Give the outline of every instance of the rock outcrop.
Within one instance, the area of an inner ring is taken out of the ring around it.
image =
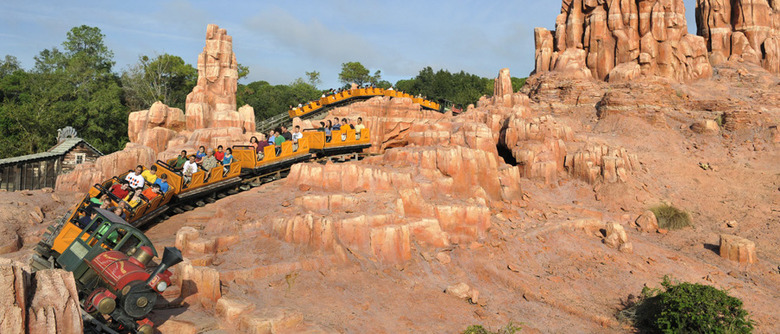
[[[738,236],[722,234],[720,236],[720,247],[719,245],[720,256],[727,259],[741,263],[747,264],[756,263],[756,247],[754,242]]]
[[[715,65],[731,60],[750,62],[761,66],[771,73],[780,74],[780,5],[777,1],[755,0],[751,1],[741,0],[697,0],[696,13],[698,33],[706,39],[711,63]]]
[[[79,166],[71,173],[59,176],[57,182],[57,189],[66,190],[85,191],[93,184],[101,181],[139,165],[149,166],[159,159],[166,159],[177,155],[180,150],[195,151],[199,146],[214,147],[219,145],[228,146],[246,143],[255,132],[255,117],[253,107],[246,105],[236,110],[237,64],[235,55],[232,50],[232,37],[216,25],[211,24],[207,26],[206,45],[198,58],[198,83],[187,97],[185,112],[177,108],[172,108],[160,102],[154,103],[149,109],[130,113],[128,121],[128,136],[130,140],[125,149],[100,158],[93,164],[84,164]]]
[[[571,77],[584,78],[590,77],[601,80],[618,81],[629,81],[641,75],[650,76],[655,75],[685,81],[711,77],[712,69],[707,57],[707,51],[704,38],[688,34],[683,0],[662,0],[642,1],[636,0],[602,1],[589,0],[577,1],[563,0],[561,13],[556,20],[555,31],[551,32],[543,28],[535,28],[536,65],[534,73],[542,73],[551,71],[564,73]]]
[[[0,258],[0,332],[9,334],[20,333],[83,333],[83,325],[80,312],[78,295],[72,273],[62,270],[43,270],[31,275],[26,268],[10,261]]]

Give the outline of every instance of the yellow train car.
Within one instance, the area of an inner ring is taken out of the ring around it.
[[[310,141],[304,134],[304,138],[299,139],[297,143],[290,141],[286,141],[279,147],[271,145],[265,147],[261,153],[256,153],[254,147],[250,146],[233,146],[233,153],[234,158],[246,162],[241,165],[242,175],[263,175],[278,170],[287,168],[296,163],[307,161],[313,157],[310,151]]]
[[[337,154],[358,153],[371,146],[370,139],[370,133],[369,129],[364,128],[359,133],[352,129],[338,130],[332,131],[330,136],[327,136],[325,132],[312,130],[307,130],[303,132],[304,139],[308,140],[310,144],[310,150],[320,156],[324,156]]]

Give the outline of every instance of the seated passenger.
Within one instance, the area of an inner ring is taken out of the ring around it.
[[[332,123],[329,119],[327,122],[327,126],[325,128],[325,132],[326,142],[330,142],[332,133]]]
[[[157,170],[157,166],[156,165],[152,165],[149,169],[143,171],[141,175],[148,184],[152,184],[157,180],[157,176],[156,174]]]
[[[207,154],[202,160],[201,165],[202,169],[206,171],[207,172],[216,167],[219,163],[215,157],[214,158],[214,153],[213,149],[209,148],[207,152]]]
[[[118,216],[123,219],[126,219],[126,215],[125,211],[123,207],[124,206],[127,204],[123,202],[121,206],[114,207],[111,211]]]
[[[264,148],[270,145],[268,140],[265,140],[265,137],[261,137],[263,138],[258,142],[257,153],[258,160],[262,160],[264,157]]]
[[[110,202],[109,196],[107,194],[103,194],[99,197],[94,197],[90,199],[90,202],[98,206],[102,205],[105,202]]]
[[[226,175],[230,170],[230,166],[232,162],[233,158],[232,153],[232,148],[228,147],[226,150],[224,157],[222,161],[223,164],[224,174],[222,175]]]
[[[252,136],[250,139],[250,146],[252,146],[257,152],[257,149],[259,142],[256,136]]]
[[[142,195],[148,199],[150,201],[161,193],[161,189],[159,185],[157,184],[153,184],[153,185],[142,192]]]
[[[192,177],[192,175],[198,172],[198,167],[194,156],[190,156],[188,161],[183,165],[182,173],[185,184],[187,184],[191,181]]]
[[[270,130],[267,139],[268,137],[267,143],[268,141],[268,145],[274,145],[275,143],[275,132],[274,130]]]
[[[320,123],[320,127],[316,129],[319,132],[325,132],[325,128],[326,128],[325,122],[321,121]]]
[[[280,129],[277,129],[275,133],[276,134],[275,139],[275,144],[276,148],[275,148],[277,157],[279,155],[280,155],[282,149],[281,146],[286,140],[285,137],[282,136],[280,132]]]
[[[301,139],[303,136],[302,132],[300,130],[300,126],[298,125],[296,125],[292,134],[291,135],[291,140],[295,143],[297,143],[299,139]]]
[[[214,156],[217,160],[218,162],[222,163],[224,156],[223,146],[221,145],[220,144],[217,148],[216,152],[214,152]]]
[[[347,128],[353,129],[354,131],[354,126],[351,124],[349,122],[347,118],[342,118],[342,127]]]
[[[187,156],[187,152],[186,150],[182,150],[180,154],[177,158],[173,167],[175,170],[180,171],[183,167],[183,166],[188,160]]]
[[[196,162],[199,163],[203,160],[202,159],[206,156],[206,151],[204,146],[200,146],[198,151],[195,156],[196,158]]]
[[[130,194],[124,199],[125,203],[127,203],[131,209],[134,209],[141,203],[142,199],[141,200],[142,189],[137,189],[133,192],[135,193]]]
[[[337,131],[341,130],[341,126],[338,118],[335,118],[335,120],[334,124],[331,125],[332,130]]]
[[[365,128],[365,124],[364,126],[362,117],[358,117],[357,119],[357,123],[354,127],[354,128],[358,134]]]
[[[97,212],[93,210],[89,210],[90,213],[83,212],[83,216],[78,220],[77,225],[82,229],[86,228],[93,219],[97,216]]]
[[[145,181],[143,177],[141,175],[143,170],[143,166],[142,165],[138,165],[133,172],[131,172],[126,176],[125,180],[130,184],[131,188],[136,189],[143,188]]]
[[[119,183],[115,184],[110,188],[110,192],[116,196],[117,198],[122,199],[128,195],[130,191],[130,186],[128,182],[126,181],[120,181]]]
[[[161,194],[163,194],[167,193],[169,189],[169,185],[167,182],[167,174],[162,174],[157,179],[154,184],[159,186],[160,188]]]
[[[281,136],[284,137],[285,141],[291,141],[292,139],[292,134],[290,133],[285,125],[281,125],[280,130],[281,128]]]

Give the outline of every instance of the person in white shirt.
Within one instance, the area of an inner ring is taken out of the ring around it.
[[[189,156],[189,160],[183,164],[182,174],[186,184],[187,183],[188,183],[192,180],[192,175],[198,172],[198,167],[194,156]]]
[[[142,165],[138,165],[135,169],[135,171],[128,174],[125,179],[130,185],[133,189],[142,189],[145,183],[145,181],[142,175],[143,167]]]
[[[300,127],[301,126],[297,125],[294,127],[294,131],[292,134],[292,138],[293,142],[297,143],[297,141],[303,137],[303,135],[300,131]]]

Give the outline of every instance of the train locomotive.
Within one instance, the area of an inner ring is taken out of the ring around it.
[[[153,265],[151,261],[158,253],[149,239],[139,230],[112,212],[98,208],[92,208],[90,214],[91,220],[83,226],[70,244],[62,252],[49,251],[48,264],[40,262],[43,258],[38,254],[34,255],[31,264],[35,270],[57,267],[72,272],[76,283],[82,308],[91,322],[103,332],[152,334],[154,324],[146,317],[155,304],[159,295],[171,285],[171,273],[168,269],[182,261],[181,251],[174,247],[166,247],[163,256],[158,265]],[[46,238],[40,242],[47,242]]]

